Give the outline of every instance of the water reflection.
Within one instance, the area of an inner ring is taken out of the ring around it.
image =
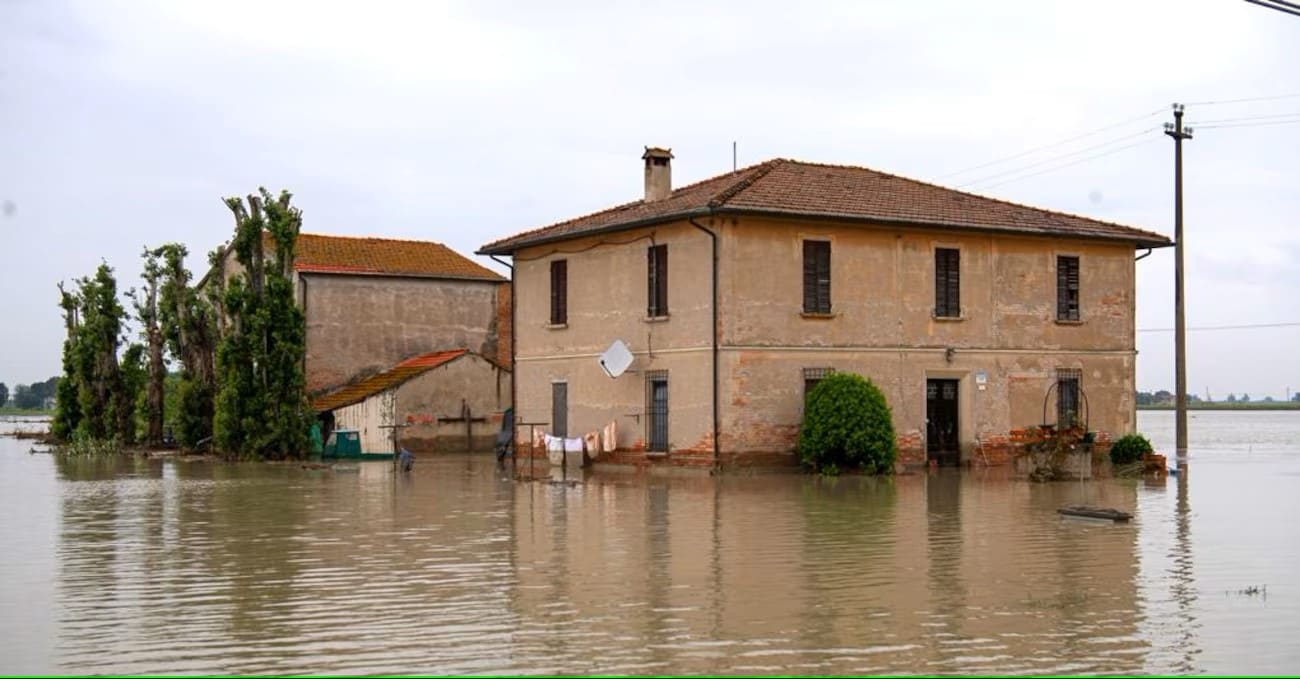
[[[587,475],[580,484],[515,483],[486,456],[423,457],[409,475],[381,463],[331,471],[287,465],[232,465],[134,460],[5,459],[10,475],[48,464],[58,484],[50,514],[58,526],[51,551],[19,551],[14,557],[45,565],[54,585],[47,635],[57,640],[41,670],[74,673],[197,672],[219,673],[382,672],[465,673],[1066,673],[1199,672],[1232,662],[1277,671],[1293,656],[1285,623],[1297,613],[1283,578],[1293,560],[1258,557],[1278,551],[1300,557],[1295,541],[1271,536],[1272,551],[1214,548],[1245,536],[1237,522],[1214,523],[1233,496],[1198,485],[1198,511],[1191,512],[1186,476],[1175,489],[1132,480],[1034,485],[976,472],[873,478]],[[1117,507],[1139,514],[1130,526],[1061,520],[1055,508],[1081,502]],[[1207,595],[1245,577],[1282,594],[1271,601]],[[1258,486],[1288,508],[1290,476],[1276,475]],[[1227,467],[1196,477],[1205,485],[1227,476]],[[1204,649],[1212,641],[1219,661],[1207,664]],[[16,526],[4,535],[22,550]],[[1206,627],[1207,617],[1232,623]]]

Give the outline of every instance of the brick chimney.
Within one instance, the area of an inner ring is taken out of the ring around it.
[[[664,199],[670,196],[672,191],[671,172],[671,162],[672,156],[671,149],[647,146],[642,157],[645,162],[645,203]]]

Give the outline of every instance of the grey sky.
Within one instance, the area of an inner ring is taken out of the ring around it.
[[[176,239],[191,247],[193,268],[202,272],[206,252],[229,236],[233,222],[219,198],[263,186],[293,190],[309,231],[434,239],[468,254],[489,240],[635,198],[641,191],[640,148],[647,143],[673,147],[678,185],[730,169],[733,139],[742,165],[777,156],[864,166],[955,186],[1080,151],[1021,174],[1079,163],[1023,179],[1011,173],[966,187],[998,197],[1172,233],[1172,141],[1158,132],[1172,103],[1300,94],[1300,19],[1236,0],[1112,2],[583,2],[579,3],[195,2],[0,0],[0,203],[14,208],[0,211],[0,381],[23,384],[58,373],[62,333],[54,283],[91,272],[101,257],[117,268],[123,287],[136,284],[142,247]],[[1200,129],[1185,147],[1189,323],[1193,327],[1298,321],[1300,124]],[[1189,387],[1198,392],[1281,396],[1300,387],[1300,327],[1190,332]],[[1171,248],[1139,262],[1138,328],[1173,326]],[[1173,388],[1172,333],[1139,333],[1138,388]],[[1300,97],[1227,104],[1188,104],[1189,122],[1300,113]],[[1096,135],[979,171],[952,173],[1123,121],[1131,121]]]

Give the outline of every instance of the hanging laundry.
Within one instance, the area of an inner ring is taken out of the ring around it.
[[[597,430],[584,435],[583,438],[585,450],[590,454],[594,455],[600,452],[600,434]]]
[[[603,448],[604,452],[614,452],[617,446],[616,429],[616,421],[612,421],[604,428],[603,435]]]

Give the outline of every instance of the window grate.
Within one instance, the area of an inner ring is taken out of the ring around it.
[[[817,385],[820,381],[835,373],[835,368],[824,367],[820,368],[803,368],[804,391],[805,399]]]
[[[668,452],[668,370],[654,370],[645,372],[646,386],[646,428],[647,450],[654,452]]]
[[[1062,429],[1074,427],[1083,424],[1080,420],[1080,392],[1082,373],[1081,369],[1070,369],[1062,368],[1056,370],[1057,386],[1057,426]]]

